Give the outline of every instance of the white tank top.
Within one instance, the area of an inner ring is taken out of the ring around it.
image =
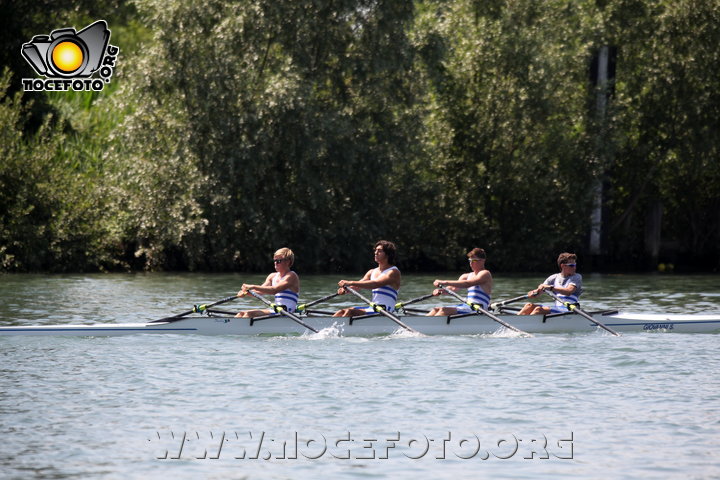
[[[389,286],[384,286],[372,290],[372,302],[384,306],[387,311],[392,312],[394,311],[398,296],[398,290],[395,289]],[[381,272],[376,269],[371,273],[371,280],[375,280],[386,272],[394,269],[400,271],[396,266],[393,266]]]
[[[286,307],[287,311],[294,312],[297,306],[299,298],[299,294],[291,290],[287,289],[275,294],[275,304],[282,305]],[[276,286],[282,278],[279,272],[272,278],[272,286]],[[288,276],[289,274],[292,272],[288,272]]]

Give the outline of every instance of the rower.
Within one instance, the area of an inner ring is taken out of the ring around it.
[[[469,304],[476,304],[487,310],[489,308],[490,296],[492,292],[493,280],[491,273],[485,269],[486,253],[483,248],[474,248],[466,254],[472,271],[461,275],[458,280],[434,280],[434,286],[437,287],[443,285],[454,291],[459,288],[464,288],[468,289],[467,303],[458,305],[435,307],[426,315],[431,316],[447,316],[462,313],[476,313]],[[440,295],[444,293],[442,289],[437,288],[433,291],[433,295]]]
[[[396,304],[401,281],[401,274],[396,265],[396,247],[394,243],[384,240],[379,240],[374,247],[374,260],[379,266],[368,271],[361,280],[354,281],[342,280],[338,282],[338,294],[346,294],[345,287],[355,287],[372,289],[372,296],[371,303],[383,308],[389,312],[393,312]],[[339,317],[348,317],[364,315],[375,312],[373,306],[367,307],[352,307],[339,310],[332,316]]]
[[[259,294],[270,294],[275,295],[275,300],[274,304],[290,312],[294,312],[298,303],[300,286],[299,277],[291,268],[294,262],[294,253],[288,248],[281,248],[274,253],[273,258],[274,267],[276,271],[268,275],[262,285],[247,284],[243,284],[237,296],[242,297],[248,294],[250,290]],[[239,312],[235,317],[246,318],[252,318],[275,313],[275,311],[267,309],[254,309]]]
[[[557,297],[555,304],[550,306],[541,304],[529,303],[525,304],[518,314],[519,315],[558,313],[565,313],[571,311],[566,304],[579,304],[579,296],[583,293],[582,280],[582,276],[576,272],[577,264],[577,255],[565,252],[560,254],[557,260],[560,273],[551,275],[534,290],[528,292],[528,297],[536,297],[546,290],[553,291]]]

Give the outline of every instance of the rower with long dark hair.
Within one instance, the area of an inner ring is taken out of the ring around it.
[[[382,306],[387,312],[393,312],[397,301],[401,280],[401,274],[396,265],[397,257],[397,250],[394,243],[384,240],[379,240],[374,247],[374,260],[379,266],[368,271],[361,280],[354,281],[342,280],[338,282],[338,294],[345,294],[346,287],[373,289],[371,303]],[[338,317],[345,317],[358,316],[374,312],[373,307],[352,307],[339,310],[333,316]]]

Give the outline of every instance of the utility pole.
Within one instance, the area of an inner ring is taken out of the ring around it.
[[[590,222],[589,252],[593,260],[603,254],[602,240],[603,236],[603,186],[604,168],[609,162],[606,145],[607,119],[608,102],[613,89],[613,84],[615,73],[615,62],[617,51],[615,47],[611,47],[606,45],[599,48],[593,58],[591,69],[591,78],[594,88],[595,99],[594,106],[594,117],[597,130],[595,144],[595,155],[602,169],[595,178],[592,188],[592,208]]]
[[[607,94],[609,51],[609,47],[604,46],[599,49],[597,56],[597,67],[595,79],[596,93],[595,111],[598,124],[601,130],[598,135],[596,145],[597,145],[596,154],[601,158],[602,152],[603,137],[602,133],[607,109]],[[600,255],[602,251],[602,221],[603,189],[601,176],[597,176],[593,185],[592,194],[593,195],[591,218],[590,241],[589,249],[592,256],[596,257]]]

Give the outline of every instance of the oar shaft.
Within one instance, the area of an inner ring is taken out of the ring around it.
[[[172,316],[156,320],[150,323],[157,322],[171,322],[182,318],[193,313],[201,313],[209,308],[238,299],[237,295],[233,295],[217,301],[210,304],[197,305],[193,305],[192,309],[188,311]]]
[[[337,293],[331,294],[326,296],[308,303],[298,305],[296,309],[296,310],[301,311],[306,311],[307,308],[317,304],[331,299],[339,295],[339,293],[335,292]]]
[[[238,299],[237,295],[233,295],[217,301],[213,303],[206,305],[195,305],[194,308],[194,312],[201,312],[209,308],[225,303]]]
[[[553,292],[549,290],[544,290],[544,292],[550,296],[555,300],[565,305],[569,310],[582,316],[593,323],[615,336],[620,336],[620,334],[602,323],[596,320],[590,315],[585,312],[576,305],[568,302],[565,302],[561,299]]]
[[[432,293],[430,293],[405,302],[400,302],[395,305],[396,310],[421,301],[425,300],[434,296]]]
[[[248,293],[261,301],[271,308],[274,312],[285,316],[289,318],[305,328],[314,332],[314,333],[318,333],[318,330],[312,327],[304,322],[296,315],[282,308],[278,308],[277,306],[266,299],[252,290],[248,290]]]
[[[417,308],[403,308],[404,312],[408,313],[426,315],[429,313],[429,310],[425,310]]]
[[[344,287],[346,291],[350,292],[362,300],[373,308],[377,312],[387,317],[399,325],[403,328],[411,332],[417,333],[417,331],[407,325],[403,322],[395,315],[387,311],[384,307],[380,307],[373,303],[363,295],[353,289],[349,287]]]
[[[443,285],[438,286],[447,293],[453,296],[463,302],[471,306],[472,309],[476,311],[476,313],[485,315],[496,322],[511,330],[522,334],[529,335],[528,333],[513,326],[496,316],[484,309],[480,306],[476,304],[471,304],[469,303],[459,295],[455,292]]]
[[[516,297],[504,301],[496,302],[492,302],[491,307],[495,308],[504,306],[508,304],[527,299],[529,298],[527,294]]]

